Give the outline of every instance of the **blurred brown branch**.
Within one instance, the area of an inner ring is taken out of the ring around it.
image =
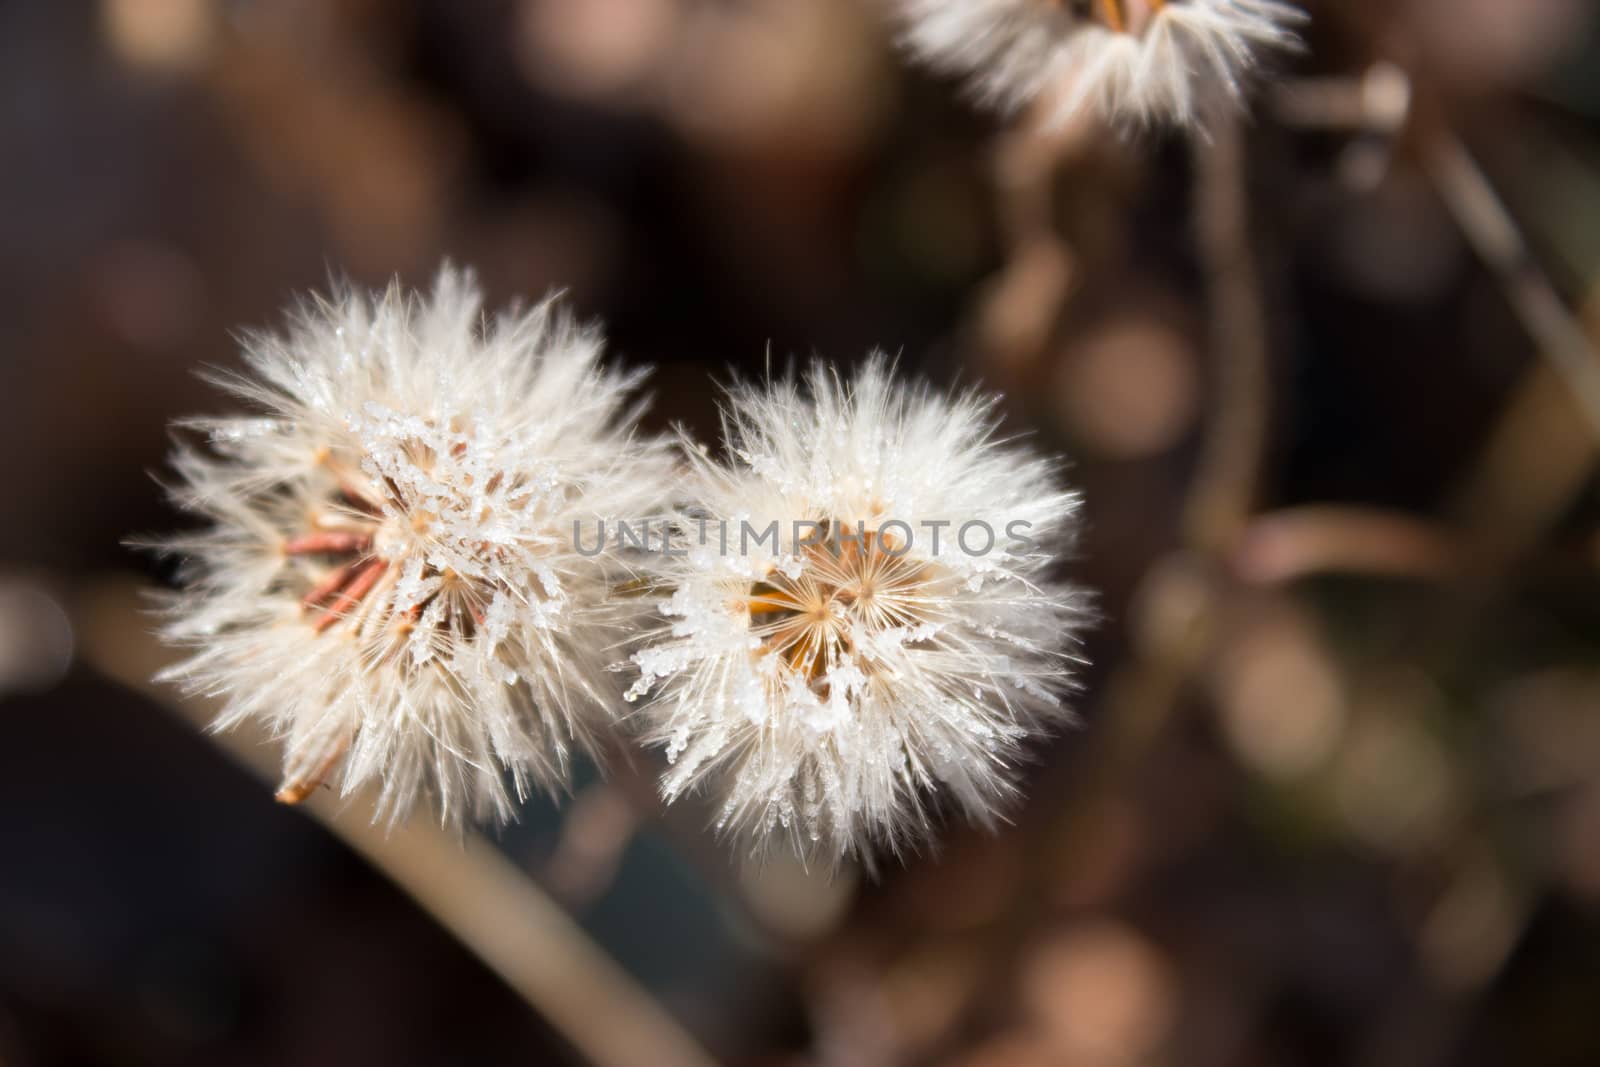
[[[1233,555],[1233,568],[1248,582],[1285,583],[1316,574],[1329,572],[1435,578],[1453,574],[1462,562],[1463,548],[1460,537],[1439,523],[1373,509],[1327,505],[1292,508],[1260,515],[1249,523]]]
[[[625,971],[608,957],[543,890],[491,843],[470,830],[460,840],[424,819],[413,819],[391,830],[370,821],[371,798],[357,795],[348,804],[323,791],[301,806],[400,887],[509,985],[587,1059],[600,1067],[711,1067],[716,1061]],[[112,583],[87,592],[77,622],[87,660],[110,678],[161,701],[271,785],[280,774],[275,747],[263,737],[243,731],[210,733],[212,710],[201,702],[175,699],[173,691],[149,681],[168,657],[141,620],[138,590],[127,583]]]
[[[1499,282],[1506,296],[1543,356],[1562,377],[1581,406],[1595,434],[1600,435],[1600,355],[1587,332],[1565,304],[1531,252],[1519,226],[1468,149],[1454,132],[1444,127],[1434,131],[1424,146],[1424,164],[1461,230]]]

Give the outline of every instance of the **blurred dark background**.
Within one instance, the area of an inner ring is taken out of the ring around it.
[[[653,420],[715,432],[715,377],[888,349],[906,374],[999,389],[1014,426],[1071,458],[1088,525],[1069,572],[1101,598],[1076,731],[1041,743],[1012,827],[992,838],[952,825],[941,849],[867,879],[740,863],[689,809],[663,818],[648,800],[649,755],[609,783],[588,775],[564,809],[535,804],[498,845],[718,1056],[732,1063],[810,1065],[1600,1064],[1600,512],[1594,487],[1597,398],[1549,350],[1593,357],[1600,312],[1600,7],[1585,0],[1329,0],[1313,5],[1303,54],[1275,58],[1249,119],[1196,138],[1073,127],[1042,138],[967,106],[960,88],[907,67],[880,7],[863,0],[9,0],[0,6],[0,452],[8,471],[0,530],[0,1065],[581,1063],[565,1040],[398,888],[232,761],[169,693],[142,684],[160,660],[136,591],[171,575],[126,539],[182,526],[156,486],[172,418],[222,406],[195,370],[236,361],[232,330],[274,326],[290,296],[340,277],[425,284],[443,256],[476,267],[494,304],[564,288],[582,314],[604,319],[615,359],[655,365]],[[1501,205],[1527,248],[1526,260],[1483,258]],[[1461,192],[1476,174],[1493,190],[1488,207]]]

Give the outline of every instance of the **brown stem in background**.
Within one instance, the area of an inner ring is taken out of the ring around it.
[[[459,838],[422,818],[391,828],[371,823],[366,797],[347,805],[327,796],[312,796],[302,807],[397,885],[516,992],[588,1061],[600,1067],[714,1067],[716,1061],[659,1003],[610,957],[531,879],[492,844],[471,831]],[[138,592],[128,589],[97,593],[81,614],[77,630],[84,635],[85,658],[106,675],[161,702],[198,727],[209,726],[215,709],[198,700],[174,701],[172,690],[149,682],[166,655],[145,628],[127,621],[139,617]],[[242,729],[223,733],[204,732],[240,762],[270,782],[278,777],[274,746]]]
[[[1319,574],[1335,573],[1416,578],[1439,578],[1457,574],[1463,562],[1463,538],[1448,526],[1416,517],[1369,508],[1335,505],[1315,505],[1284,509],[1255,517],[1248,525],[1233,555],[1233,570],[1248,582],[1282,584]]]
[[[1248,206],[1241,131],[1236,120],[1217,124],[1211,144],[1196,148],[1196,207],[1199,254],[1206,276],[1211,309],[1210,349],[1214,373],[1211,421],[1203,444],[1200,465],[1187,500],[1184,517],[1184,537],[1192,550],[1218,557],[1234,546],[1254,506],[1268,426],[1269,391],[1268,350],[1263,302],[1257,279],[1257,267],[1249,245]]]
[[[987,980],[974,983],[994,998],[967,1005],[965,1021],[972,1025],[987,1009],[1002,1010],[1018,957],[1026,953],[1051,904],[1052,884],[1075,857],[1087,854],[1141,763],[1166,734],[1212,642],[1210,614],[1255,501],[1268,421],[1269,381],[1265,314],[1248,240],[1248,206],[1242,133],[1235,121],[1221,119],[1210,142],[1196,145],[1198,245],[1209,293],[1215,399],[1198,472],[1188,492],[1181,549],[1152,567],[1132,657],[1107,680],[1104,704],[1059,796],[1039,806],[1055,814],[1033,827],[1025,870],[1004,920],[992,931],[985,964]]]
[[[1076,274],[1076,258],[1055,217],[1056,182],[1063,164],[1086,148],[1086,133],[1095,128],[1087,118],[1077,118],[1059,130],[1047,126],[1049,107],[1041,102],[995,145],[993,167],[995,211],[1006,262],[980,302],[978,317],[980,347],[989,357],[999,360],[1002,379],[1016,379],[1020,368],[1034,363],[1051,336],[1072,293]]]
[[[1439,128],[1424,146],[1424,165],[1455,220],[1484,263],[1494,272],[1511,306],[1545,357],[1571,390],[1596,434],[1600,436],[1600,354],[1581,324],[1575,319],[1530,251],[1518,225],[1465,145],[1449,128]]]
[[[1196,216],[1199,255],[1207,282],[1210,311],[1210,354],[1214,369],[1212,414],[1203,443],[1199,468],[1189,488],[1183,515],[1184,549],[1151,567],[1134,655],[1109,679],[1097,754],[1090,756],[1091,775],[1080,803],[1070,805],[1047,851],[1069,850],[1094,828],[1095,817],[1123,786],[1125,777],[1164,735],[1211,642],[1210,614],[1255,505],[1269,419],[1269,357],[1264,307],[1249,239],[1247,182],[1242,131],[1236,119],[1219,120],[1210,143],[1196,143]]]

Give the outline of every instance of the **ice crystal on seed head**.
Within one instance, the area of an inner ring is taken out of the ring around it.
[[[933,67],[970,78],[980,99],[1008,110],[1044,99],[1050,120],[1058,124],[1088,108],[1114,123],[1193,123],[1218,102],[1238,102],[1261,49],[1291,47],[1298,41],[1291,29],[1305,17],[1296,6],[1276,0],[895,0],[902,14],[906,47]]]
[[[629,398],[639,378],[601,370],[599,334],[575,324],[553,300],[485,322],[480,295],[470,275],[446,267],[430,295],[341,293],[302,305],[286,333],[245,338],[248,375],[224,378],[223,386],[263,414],[189,421],[207,443],[178,447],[176,501],[209,520],[209,528],[171,543],[186,556],[186,588],[171,597],[165,636],[191,651],[165,676],[225,702],[218,727],[263,719],[287,740],[281,800],[298,802],[325,779],[340,779],[345,790],[380,782],[380,812],[398,818],[425,792],[435,795],[443,820],[457,823],[468,813],[506,818],[531,787],[559,788],[574,746],[585,747],[615,696],[606,663],[620,607],[606,599],[620,562],[612,552],[585,558],[575,550],[573,524],[612,514],[648,514],[662,506],[672,467],[666,447],[634,434]]]
[[[762,846],[781,841],[828,861],[913,845],[930,835],[935,798],[944,797],[974,821],[991,822],[1013,790],[1013,768],[1029,735],[1061,722],[1082,596],[1047,576],[1070,537],[1079,499],[1056,485],[1054,463],[996,439],[992,400],[970,393],[955,399],[899,387],[883,359],[874,359],[847,385],[818,364],[804,382],[734,387],[725,402],[726,466],[691,450],[693,508],[678,519],[685,555],[653,557],[654,579],[672,592],[660,605],[664,624],[633,657],[641,675],[628,698],[654,694],[643,712],[672,763],[662,785],[669,800],[703,784],[722,800],[720,827]],[[985,551],[985,527],[998,535],[992,551]],[[775,521],[776,537],[760,538]]]

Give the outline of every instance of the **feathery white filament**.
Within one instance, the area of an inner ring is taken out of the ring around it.
[[[969,393],[953,400],[896,386],[887,363],[876,357],[847,386],[819,364],[800,388],[794,382],[730,390],[723,423],[731,466],[692,453],[695,507],[678,519],[687,555],[654,557],[655,581],[673,591],[660,608],[668,621],[633,658],[642,675],[629,699],[657,690],[644,715],[674,764],[662,786],[668,799],[710,783],[724,800],[720,825],[760,844],[786,838],[800,851],[832,859],[913,845],[931,833],[934,798],[945,795],[969,818],[990,822],[1013,790],[1013,767],[1026,737],[1064,720],[1074,635],[1083,615],[1082,595],[1047,578],[1057,548],[1069,541],[1079,498],[1055,485],[1055,465],[995,439],[993,400]],[[982,526],[999,534],[992,551],[983,552]],[[1006,539],[1024,531],[1037,547]],[[777,537],[758,540],[774,521]]]
[[[909,49],[933,67],[970,78],[980,99],[1008,110],[1044,99],[1050,120],[1059,123],[1088,108],[1117,123],[1196,122],[1216,101],[1240,101],[1245,77],[1256,67],[1259,49],[1290,47],[1298,41],[1291,29],[1305,17],[1298,8],[1278,0],[897,0],[904,22],[903,38]]]
[[[603,649],[617,639],[607,589],[620,563],[612,552],[582,557],[573,542],[574,523],[612,514],[648,514],[662,506],[672,467],[666,447],[634,435],[629,400],[639,378],[601,370],[599,335],[575,324],[552,301],[487,322],[471,276],[446,267],[430,295],[341,293],[303,305],[284,336],[247,336],[243,352],[252,375],[223,378],[225,389],[259,409],[258,416],[191,420],[208,446],[179,445],[177,502],[211,521],[208,529],[170,544],[187,556],[186,588],[169,599],[167,637],[192,650],[166,677],[224,701],[219,728],[259,717],[287,739],[282,800],[293,803],[336,774],[346,790],[380,781],[380,812],[399,818],[423,793],[435,794],[443,820],[458,823],[467,813],[508,818],[530,787],[559,788],[574,744],[584,748],[615,697]]]

